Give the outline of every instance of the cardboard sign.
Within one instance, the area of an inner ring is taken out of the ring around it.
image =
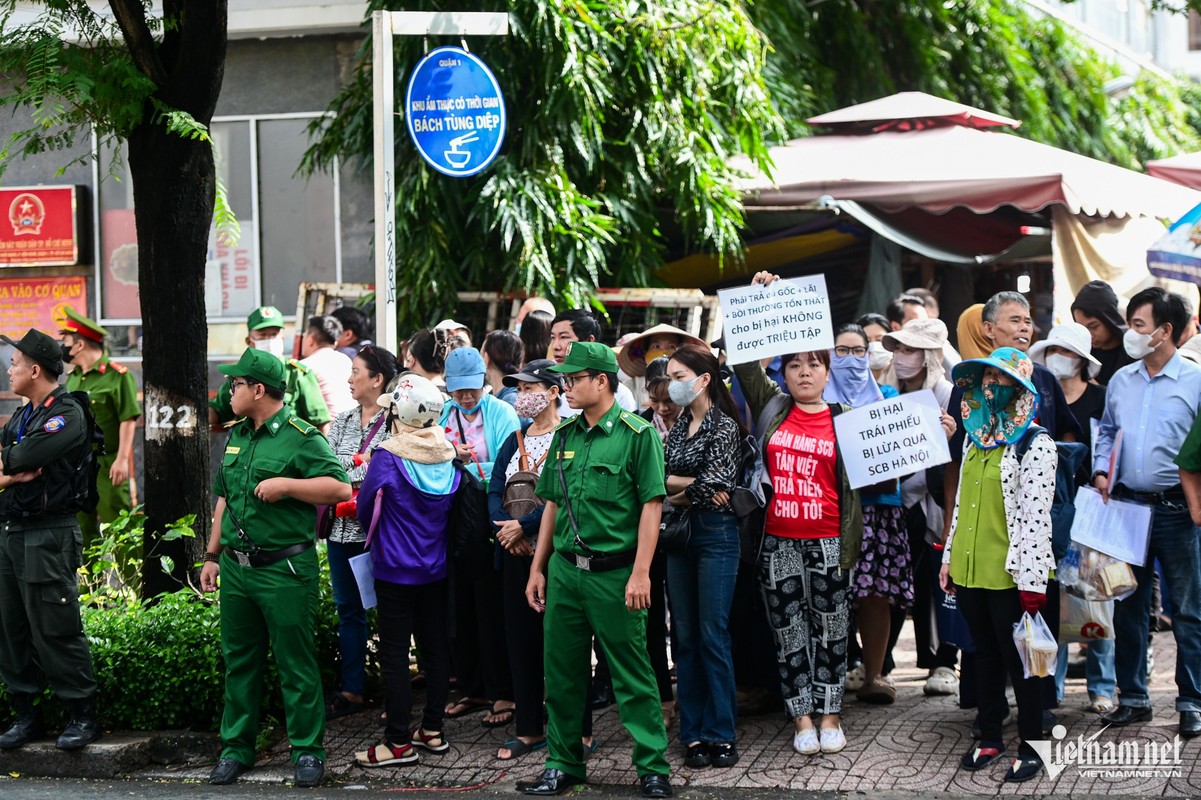
[[[770,286],[759,285],[719,290],[718,294],[722,311],[724,336],[728,362],[732,364],[745,363],[788,353],[807,352],[832,348],[834,341],[829,302],[824,275],[813,275],[800,278],[774,281]]]
[[[918,392],[884,400],[838,415],[834,420],[839,448],[851,486],[857,488],[906,476],[927,468],[951,462],[947,438],[941,424],[938,403],[929,389]]]

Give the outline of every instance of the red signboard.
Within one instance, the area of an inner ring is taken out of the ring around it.
[[[0,189],[0,245],[0,266],[53,266],[74,265],[79,263],[79,246],[76,186],[40,186],[36,187],[13,187]]]
[[[56,338],[65,319],[63,308],[69,305],[81,313],[87,314],[86,277],[79,276],[55,278],[0,278],[0,332],[18,341],[29,328],[36,328]]]

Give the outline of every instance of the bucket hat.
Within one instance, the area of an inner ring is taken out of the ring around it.
[[[952,369],[953,382],[964,392],[960,412],[968,434],[979,447],[986,449],[1018,443],[1038,413],[1039,399],[1038,392],[1031,379],[1034,372],[1034,362],[1024,353],[1016,348],[1005,347],[994,350],[988,357],[962,361]],[[1016,392],[1008,404],[994,415],[987,405],[991,398],[992,386],[983,386],[983,375],[986,367],[994,367],[1013,379],[1024,391]]]
[[[1056,346],[1069,350],[1089,363],[1088,373],[1090,378],[1094,378],[1099,374],[1102,364],[1091,353],[1091,335],[1087,328],[1080,323],[1068,322],[1053,327],[1045,340],[1039,341],[1030,347],[1028,355],[1035,362],[1045,366],[1045,352],[1049,347]]]

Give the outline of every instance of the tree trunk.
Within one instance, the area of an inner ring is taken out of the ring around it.
[[[215,171],[212,143],[169,132],[157,108],[148,102],[142,123],[128,137],[128,158],[132,178],[137,226],[140,303],[143,323],[144,406],[157,412],[145,414],[145,514],[143,596],[149,598],[181,588],[207,543],[211,521],[207,397],[207,325],[204,286],[208,239],[214,211]],[[130,0],[110,0],[123,26],[135,62],[158,86],[155,98],[169,109],[184,111],[205,126],[210,124],[221,87],[227,43],[227,0],[163,0],[164,34],[157,46],[144,22],[145,7]],[[196,515],[196,539],[160,540],[167,525],[190,513]],[[161,555],[171,558],[171,570],[162,570]]]

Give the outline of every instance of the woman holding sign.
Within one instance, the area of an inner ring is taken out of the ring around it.
[[[851,488],[838,453],[833,417],[845,410],[839,403],[828,404],[822,397],[830,375],[830,350],[786,354],[781,358],[787,394],[768,376],[758,362],[739,364],[734,368],[751,409],[764,458],[764,481],[769,494],[758,574],[776,641],[786,710],[795,720],[794,749],[802,755],[839,752],[847,745],[840,723],[847,661],[850,570],[858,557],[863,533],[862,513],[858,493]],[[754,276],[752,284],[768,286],[779,277],[762,271]],[[811,717],[820,712],[820,730]]]
[[[965,361],[953,368],[953,377],[964,394],[961,411],[967,433],[954,512],[940,572],[942,590],[955,595],[975,643],[975,668],[981,742],[962,757],[962,768],[973,771],[987,767],[1006,751],[1001,727],[1009,709],[1005,693],[1006,675],[1012,682],[1017,702],[1021,743],[1017,756],[1003,778],[1007,782],[1026,782],[1042,772],[1044,765],[1030,743],[1042,738],[1042,690],[1040,678],[1026,678],[1012,633],[1024,610],[1034,616],[1045,604],[1048,575],[1053,566],[1051,515],[1057,458],[1056,444],[1043,429],[1030,426],[1038,411],[1038,393],[1031,381],[1034,363],[1019,349],[999,348],[986,358]]]

